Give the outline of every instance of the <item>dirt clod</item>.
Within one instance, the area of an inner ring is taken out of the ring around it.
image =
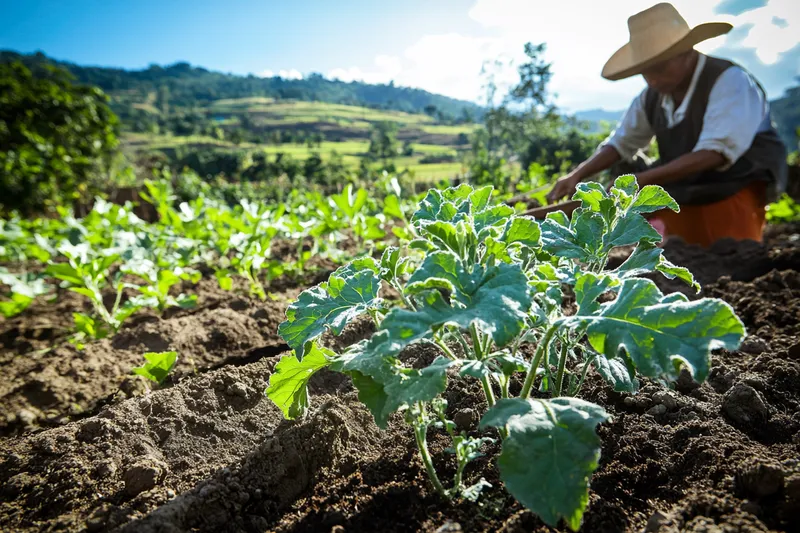
[[[777,493],[783,488],[784,482],[784,471],[780,464],[756,459],[748,462],[740,466],[737,470],[735,478],[736,488],[741,494],[758,499],[770,496]]]
[[[167,468],[166,464],[152,457],[144,457],[135,462],[132,466],[128,468],[122,476],[126,493],[132,497],[144,492],[152,489],[164,478]]]
[[[749,335],[742,343],[740,347],[740,351],[753,355],[758,355],[762,353],[770,351],[770,346],[768,342],[755,335]]]
[[[750,385],[741,382],[736,384],[725,394],[722,405],[722,411],[729,420],[736,425],[745,426],[751,426],[760,422],[766,421],[769,416],[769,411],[761,395]]]
[[[459,429],[472,429],[477,425],[479,417],[478,413],[475,409],[469,408],[457,410],[453,417],[453,421]]]

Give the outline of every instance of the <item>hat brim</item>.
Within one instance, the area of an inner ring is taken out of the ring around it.
[[[730,23],[716,22],[701,24],[691,29],[686,36],[666,50],[653,57],[636,62],[633,58],[633,52],[630,42],[623,46],[607,61],[602,70],[602,77],[614,81],[624,79],[641,73],[646,69],[660,62],[671,58],[691,49],[697,44],[703,41],[728,33],[733,27]]]

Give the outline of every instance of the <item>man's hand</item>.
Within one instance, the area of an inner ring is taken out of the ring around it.
[[[577,184],[581,181],[577,175],[573,174],[569,174],[562,177],[557,180],[552,190],[548,193],[547,198],[548,202],[553,203],[565,197],[571,197],[575,192]]]

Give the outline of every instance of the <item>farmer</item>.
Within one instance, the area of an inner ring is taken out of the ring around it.
[[[727,33],[733,27],[726,23],[705,23],[691,29],[672,4],[660,3],[629,18],[630,40],[607,61],[601,74],[605,79],[618,80],[641,74],[648,86],[632,103],[617,128],[589,159],[557,181],[547,200],[552,202],[573,194],[577,184],[610,167],[622,158],[629,160],[656,137],[660,162],[637,175],[638,185],[660,184],[673,196],[681,208],[680,213],[658,212],[650,222],[666,236],[677,235],[687,242],[707,246],[721,238],[762,240],[766,205],[777,197],[786,185],[786,150],[771,123],[769,105],[763,88],[748,72],[726,60],[704,55],[692,49],[697,43]]]

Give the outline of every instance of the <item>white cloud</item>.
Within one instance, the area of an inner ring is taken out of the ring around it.
[[[370,68],[353,67],[334,69],[327,74],[345,81],[360,80],[372,83],[385,83],[392,80],[398,85],[418,87],[457,98],[478,101],[482,98],[480,71],[485,62],[501,58],[519,61],[524,59],[523,46],[526,42],[547,43],[546,59],[552,62],[554,73],[550,88],[557,96],[557,105],[569,111],[597,107],[622,110],[645,85],[639,76],[614,83],[601,78],[600,73],[605,61],[628,40],[627,17],[652,5],[656,0],[616,0],[612,3],[593,0],[476,0],[467,14],[484,29],[480,35],[466,35],[462,33],[446,33],[425,36],[408,47],[401,56],[378,56]],[[714,9],[721,0],[671,0],[691,26],[708,21],[728,21],[741,30],[736,36],[719,37],[700,44],[697,48],[708,54],[724,46],[727,51],[738,49],[755,49],[758,59],[768,65],[777,63],[782,54],[800,43],[800,11],[795,0],[771,0],[767,5],[746,11],[736,16],[715,14]],[[499,77],[500,86],[514,81],[517,75],[513,68],[507,68]],[[787,84],[799,71],[785,76]]]
[[[736,17],[730,17],[733,24],[740,26],[752,24],[752,27],[743,40],[738,44],[743,48],[754,48],[758,57],[763,63],[772,64],[778,61],[780,54],[788,51],[800,42],[800,6],[796,0],[771,0],[767,5],[747,11]],[[798,65],[798,73],[800,73],[800,65]]]
[[[258,74],[259,77],[268,78],[278,76],[282,78],[287,79],[294,80],[303,78],[303,74],[299,70],[295,69],[281,69],[276,73],[270,69],[266,69]]]

